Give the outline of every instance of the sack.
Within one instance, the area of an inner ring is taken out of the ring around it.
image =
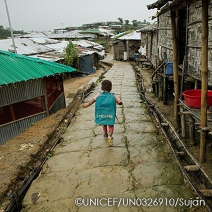
[[[116,111],[116,101],[114,95],[113,97],[113,93],[108,93],[102,92],[97,98],[95,104],[95,121],[97,124],[104,125],[114,125],[115,121]]]

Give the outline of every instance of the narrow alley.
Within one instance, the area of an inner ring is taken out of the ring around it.
[[[113,61],[109,54],[104,61],[113,63],[112,68],[105,73],[104,78],[112,81],[113,85],[112,91],[122,100],[123,106],[117,106],[117,118],[114,129],[114,143],[112,147],[108,147],[107,142],[104,140],[101,126],[96,125],[94,121],[94,105],[87,108],[80,107],[71,123],[63,136],[64,140],[54,149],[54,155],[47,162],[44,166],[41,173],[38,178],[34,180],[23,201],[23,211],[27,212],[60,211],[66,212],[83,211],[114,211],[128,211],[132,212],[143,211],[161,211],[165,212],[180,211],[203,211],[203,207],[197,208],[203,203],[198,199],[190,188],[183,176],[176,162],[171,149],[166,140],[155,126],[154,122],[151,118],[145,102],[140,98],[137,89],[134,71],[132,66],[127,62]],[[101,91],[101,83],[98,83],[90,95],[83,102],[88,102],[97,92]]]

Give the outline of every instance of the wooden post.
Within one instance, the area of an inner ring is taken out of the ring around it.
[[[158,90],[159,88],[158,93],[158,101],[162,101],[163,99],[163,81],[161,76],[160,79],[158,83]]]
[[[148,33],[146,33],[146,57],[150,57],[149,53],[148,49],[149,51],[149,48],[148,43],[149,45]]]
[[[152,82],[152,91],[154,94],[155,95],[156,88],[154,87],[156,87],[156,83],[154,82]]]
[[[198,80],[195,80],[195,82],[194,89],[198,89]]]
[[[163,86],[163,104],[166,105],[168,104],[167,99],[168,99],[167,95],[168,97],[167,91],[168,93],[168,84],[167,86],[168,82],[168,78],[165,74],[163,77],[163,83],[164,81]]]
[[[183,114],[184,108],[183,110],[183,106],[180,106],[181,118],[181,134],[182,138],[185,138],[186,136],[186,116],[187,115]]]
[[[200,129],[201,127],[200,136],[200,162],[205,162],[206,158],[206,134],[207,134],[205,130],[203,130],[207,125],[207,101],[208,73],[208,0],[202,0],[202,59],[201,57],[202,65],[202,75],[201,94],[201,116]]]
[[[158,97],[158,81],[156,81],[155,86],[155,97]]]
[[[129,42],[131,41],[127,40],[126,42],[127,50],[127,62],[129,59]]]
[[[190,140],[189,145],[193,145],[191,146],[195,145],[195,127],[194,123],[195,125],[195,121],[192,116],[193,115],[189,115],[189,134]]]
[[[149,59],[152,54],[153,40],[153,32],[150,32],[151,37],[150,48],[150,52]]]
[[[178,130],[179,126],[179,121],[178,108],[179,94],[179,90],[178,73],[178,68],[177,51],[177,37],[176,20],[176,13],[172,11],[171,12],[171,22],[172,36],[173,54],[173,67],[174,85],[175,96],[174,101],[174,116],[176,123],[176,127]]]

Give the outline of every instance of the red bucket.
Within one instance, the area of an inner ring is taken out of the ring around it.
[[[184,97],[186,105],[190,106],[188,107],[197,108],[201,108],[201,89],[197,89],[193,90],[187,90],[182,93]],[[208,107],[212,105],[212,90],[208,90],[207,93],[207,105]]]

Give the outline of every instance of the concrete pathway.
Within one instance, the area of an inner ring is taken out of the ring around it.
[[[94,104],[88,108],[80,108],[77,112],[74,120],[68,128],[63,136],[65,141],[55,148],[54,156],[49,159],[43,168],[41,175],[33,182],[23,202],[25,212],[58,211],[67,212],[82,211],[91,212],[96,211],[100,212],[105,211],[113,212],[162,211],[185,211],[184,203],[197,199],[187,185],[182,174],[176,163],[171,150],[165,139],[158,131],[150,117],[146,104],[141,100],[137,91],[133,68],[128,62],[113,61],[114,65],[104,76],[113,82],[113,92],[119,96],[122,100],[124,106],[117,106],[117,116],[120,123],[116,121],[114,133],[114,147],[108,147],[102,135],[102,128],[94,123]],[[92,93],[85,99],[85,102],[89,101],[101,88],[100,82]],[[106,61],[111,62],[111,57],[106,57]]]

